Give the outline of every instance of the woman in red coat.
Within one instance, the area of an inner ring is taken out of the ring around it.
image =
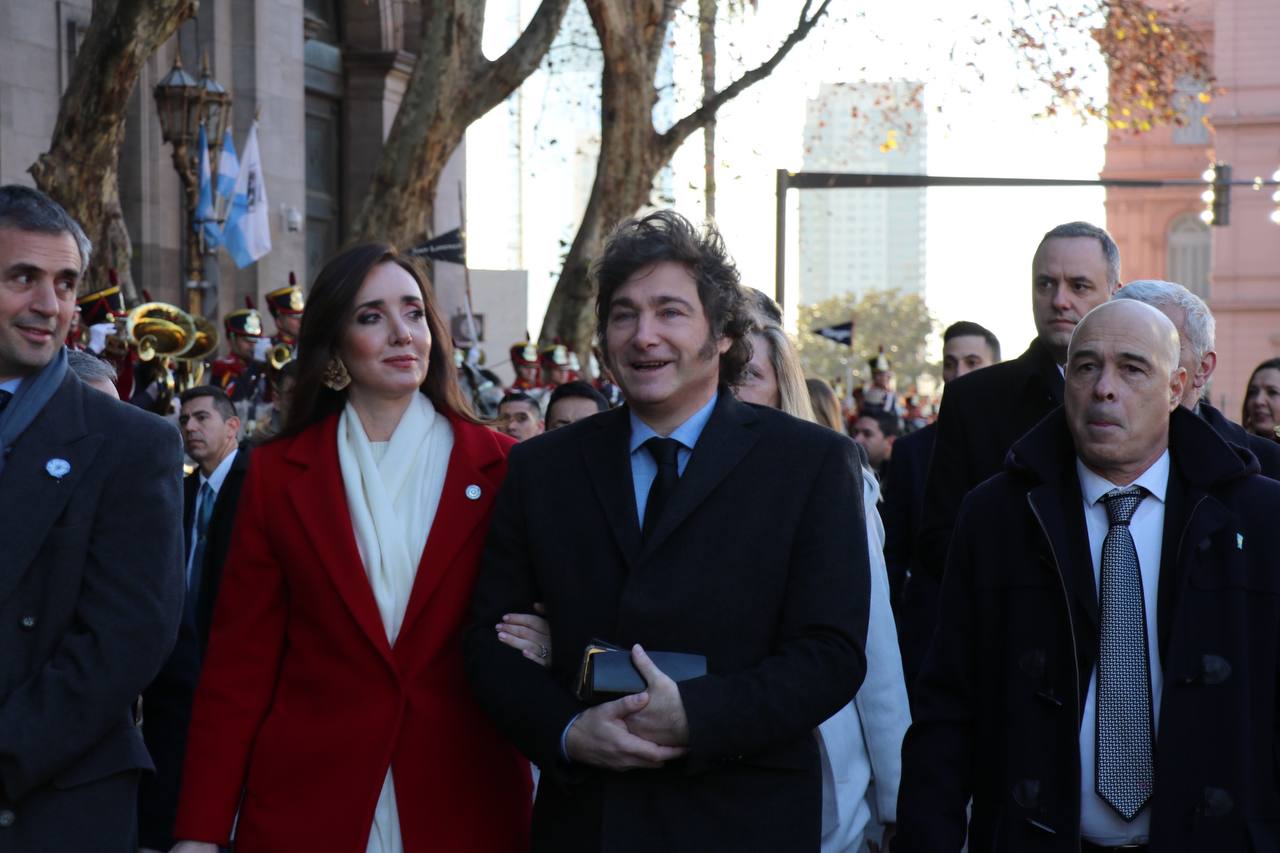
[[[323,850],[356,853],[515,851],[526,849],[530,809],[529,767],[476,706],[465,678],[459,640],[493,503],[505,473],[510,440],[478,424],[458,391],[449,338],[421,272],[385,244],[353,246],[327,263],[312,287],[300,335],[297,384],[282,436],[256,451],[244,486],[192,717],[175,836],[183,853],[214,851],[235,832],[237,853]]]

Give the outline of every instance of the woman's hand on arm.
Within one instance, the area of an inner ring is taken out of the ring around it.
[[[550,667],[552,648],[549,623],[545,618],[546,608],[540,603],[534,603],[535,614],[506,614],[495,627],[500,642],[520,651],[524,657],[545,667]]]

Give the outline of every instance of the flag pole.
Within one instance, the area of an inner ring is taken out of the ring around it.
[[[464,192],[461,180],[458,180],[457,185],[459,204],[460,221],[459,236],[461,245],[463,262],[465,307],[471,341],[473,345],[478,347],[480,343],[473,312],[469,266],[466,256],[466,218]]]

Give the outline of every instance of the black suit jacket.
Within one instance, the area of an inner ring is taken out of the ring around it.
[[[239,498],[250,462],[252,446],[245,444],[240,446],[224,481],[218,492],[208,531],[196,605],[196,633],[201,658],[207,645],[213,610],[221,580],[223,568],[229,548]],[[191,545],[190,538],[196,499],[200,483],[200,472],[196,471],[184,478],[183,486],[184,494],[183,517],[184,554],[189,553]]]
[[[1006,470],[971,492],[961,510],[944,581],[940,623],[918,683],[913,725],[904,744],[895,853],[958,851],[966,838],[966,807],[972,797],[968,844],[973,851],[1079,851],[1079,725],[1098,654],[1098,601],[1073,448],[1061,410],[1016,444]],[[1208,425],[1180,406],[1171,417],[1171,460],[1157,596],[1157,630],[1163,679],[1151,814],[1152,851],[1280,850],[1280,786],[1276,774],[1280,656],[1280,576],[1275,570],[1280,484],[1259,475],[1255,457],[1222,441]]]
[[[902,585],[912,565],[914,544],[920,534],[924,507],[924,495],[937,426],[930,424],[895,440],[884,486],[885,497],[882,508],[882,517],[885,527],[885,544],[884,553],[890,582],[891,598],[897,604]]]
[[[948,384],[939,413],[934,450],[926,487],[919,556],[922,570],[941,579],[952,530],[962,500],[971,489],[1000,471],[1010,447],[1062,401],[1064,380],[1048,350],[1037,338],[1020,357],[965,375]]]
[[[1263,437],[1250,433],[1240,425],[1230,420],[1220,411],[1206,401],[1200,401],[1196,412],[1227,442],[1248,450],[1257,458],[1263,475],[1273,479],[1280,479],[1280,444]]]
[[[534,850],[551,851],[819,850],[821,786],[814,728],[851,699],[863,679],[870,576],[862,517],[861,478],[854,443],[834,431],[737,401],[724,389],[653,534],[642,545],[628,451],[630,429],[628,409],[608,411],[513,447],[507,479],[497,503],[473,602],[474,621],[464,640],[468,673],[480,703],[514,743],[543,769],[534,814]],[[561,733],[584,707],[572,693],[583,648],[592,639],[707,656],[709,675],[680,685],[690,730],[689,756],[660,770],[620,773],[564,765],[559,755]],[[497,641],[493,626],[503,613],[528,612],[536,600],[546,603],[553,634],[553,665],[545,671]]]
[[[195,623],[184,618],[174,649],[157,677],[143,694],[144,738],[155,765],[155,773],[142,781],[138,807],[139,839],[141,846],[165,851],[174,844],[172,831],[177,809],[183,759],[193,697],[208,636],[213,606],[220,583],[239,496],[250,461],[250,446],[240,447],[218,492],[210,522],[198,589],[186,595],[196,594]],[[197,470],[183,479],[183,517],[184,555],[189,552],[191,527],[201,474]]]
[[[886,533],[884,553],[890,581],[891,603],[894,609],[905,681],[910,695],[935,627],[938,584],[934,576],[921,570],[918,544],[923,522],[924,496],[937,430],[935,423],[895,440],[890,463],[883,514]]]
[[[0,812],[10,816],[0,828],[0,850],[136,851],[136,788],[138,774],[152,767],[132,712],[138,694],[154,679],[174,643],[182,607],[180,474],[182,455],[178,431],[161,419],[88,388],[69,371],[53,397],[13,446],[0,479],[0,769]],[[66,460],[71,470],[58,480],[45,469],[52,459]]]

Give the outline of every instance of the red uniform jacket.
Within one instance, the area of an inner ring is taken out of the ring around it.
[[[460,638],[494,500],[505,475],[509,438],[451,417],[454,443],[441,498],[394,649],[389,645],[354,539],[339,467],[336,414],[295,437],[274,441],[255,451],[241,498],[191,722],[175,838],[227,843],[238,806],[237,853],[315,850],[364,853],[375,807],[388,766],[392,766],[405,851],[513,851],[527,849],[531,801],[528,765],[476,705],[464,674]]]

